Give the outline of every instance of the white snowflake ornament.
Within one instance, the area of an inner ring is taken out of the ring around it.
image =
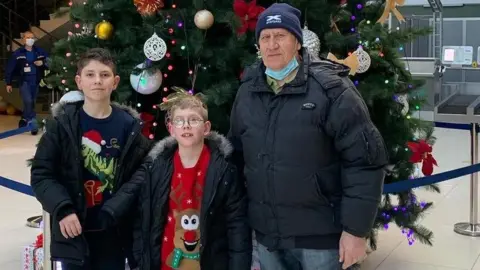
[[[152,61],[158,61],[162,59],[165,55],[167,50],[167,46],[164,40],[159,37],[155,32],[145,43],[144,46],[144,53],[146,57]]]

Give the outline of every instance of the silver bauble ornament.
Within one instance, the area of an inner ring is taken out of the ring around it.
[[[130,76],[130,82],[135,91],[141,94],[145,95],[149,95],[154,93],[161,87],[163,79],[162,74],[159,70],[150,71],[145,70],[146,66],[145,62],[140,64],[135,68],[143,69],[140,74],[136,74],[132,73]]]
[[[366,72],[370,67],[371,63],[371,58],[369,54],[366,51],[365,52],[361,46],[353,53],[357,56],[359,63],[358,69],[356,73],[360,73],[359,74]]]
[[[395,101],[401,104],[403,107],[401,111],[401,113],[404,117],[409,111],[409,105],[408,98],[408,94],[400,94],[395,97]]]
[[[305,24],[303,31],[302,30],[303,38],[303,47],[304,47],[308,50],[309,54],[314,55],[312,56],[318,57],[320,52],[321,44],[319,38],[313,31],[309,30],[307,26]]]
[[[376,0],[368,0],[365,5],[368,6],[376,5],[380,5],[382,3]]]

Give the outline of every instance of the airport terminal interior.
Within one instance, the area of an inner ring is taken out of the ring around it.
[[[417,241],[413,241],[394,224],[377,232],[378,245],[376,250],[369,250],[368,256],[361,264],[361,270],[480,270],[480,235],[477,172],[473,170],[458,177],[457,169],[478,164],[478,125],[480,121],[480,49],[480,0],[407,0],[399,9],[405,17],[406,22],[399,22],[392,14],[388,19],[388,25],[392,31],[407,27],[431,27],[433,33],[405,45],[403,60],[414,78],[425,80],[425,97],[428,103],[420,110],[412,113],[412,117],[434,122],[435,126],[433,134],[436,139],[431,155],[436,159],[438,166],[434,166],[433,176],[448,172],[454,177],[438,183],[441,192],[437,193],[424,187],[414,189],[419,201],[432,202],[433,206],[418,223],[432,231],[433,236],[431,245]],[[21,269],[28,270],[60,270],[61,266],[50,264],[48,258],[43,258],[41,263],[26,262],[26,253],[32,252],[39,234],[49,234],[35,222],[30,222],[31,218],[43,215],[41,206],[32,194],[23,193],[30,183],[30,169],[26,161],[33,157],[38,142],[44,131],[40,129],[38,134],[32,134],[28,131],[8,136],[9,132],[16,132],[20,117],[18,112],[23,107],[19,92],[7,93],[3,75],[7,59],[13,51],[22,46],[22,37],[13,35],[1,27],[2,41],[0,92],[0,269],[11,270]],[[38,38],[38,43],[45,47],[52,46],[50,37],[64,34],[74,26],[66,12],[61,16],[52,16],[46,13],[46,18],[38,18],[40,25],[31,29]],[[51,104],[59,100],[61,93],[47,90],[39,95],[35,109],[41,118],[49,117]],[[0,17],[19,13],[5,3],[0,3]],[[408,181],[418,181],[422,178],[413,178]]]

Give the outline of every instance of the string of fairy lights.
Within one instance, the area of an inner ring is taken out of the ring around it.
[[[206,71],[207,66],[203,66],[198,63],[191,63],[190,54],[188,43],[187,27],[185,25],[186,21],[182,13],[178,21],[173,20],[171,15],[167,14],[164,23],[165,26],[162,32],[168,33],[170,41],[168,42],[167,51],[165,55],[165,60],[167,61],[166,70],[162,72],[163,81],[162,84],[167,85],[166,80],[168,80],[169,72],[175,70],[175,58],[171,52],[174,47],[180,45],[180,50],[186,52],[188,65],[188,71],[186,75],[191,82],[191,87],[188,91],[193,94],[195,90],[195,80],[198,75],[199,66]],[[411,205],[399,206],[393,206],[390,212],[387,211],[380,214],[384,221],[384,230],[389,228],[388,223],[392,221],[392,217],[401,213],[408,214],[407,210],[411,207],[416,207],[425,208],[426,202],[417,202],[414,196],[411,200]],[[350,18],[351,25],[350,32],[353,34],[357,33],[359,47],[364,48],[369,48],[370,44],[366,41],[362,41],[357,27],[359,18],[359,14],[365,7],[361,4],[357,4],[353,10],[353,13]],[[415,242],[413,229],[403,229],[402,232],[407,238],[409,244],[411,245]],[[149,138],[153,140],[158,127],[158,122],[153,119]],[[179,44],[174,36],[179,31],[183,31],[185,38],[185,44]],[[152,106],[155,115],[154,119],[158,119],[160,113],[159,108],[159,103]],[[74,23],[75,29],[86,32],[88,26],[81,27],[80,23]],[[140,93],[135,91],[135,102],[137,107],[141,108],[142,104],[138,102]],[[151,61],[147,58],[144,63],[146,67],[151,67]],[[168,86],[162,86],[163,93],[168,93],[170,89]],[[375,40],[375,46],[381,46],[381,40],[377,37]],[[358,86],[361,83],[354,77],[353,83]],[[146,78],[140,78],[139,83],[146,83]],[[177,4],[172,3],[170,8],[177,9]],[[66,78],[61,80],[62,85],[67,85]],[[404,113],[407,119],[411,118],[411,113]],[[400,103],[398,99],[398,95],[394,95],[393,99]],[[402,45],[398,50],[406,53]],[[385,57],[381,49],[378,56]],[[406,69],[409,70],[409,63],[406,59]],[[387,79],[384,84],[390,84],[393,82]],[[420,106],[414,105],[415,110],[420,110]],[[72,54],[69,52],[65,55],[68,59]],[[408,97],[405,102],[404,106],[408,106]],[[73,32],[68,32],[68,36],[73,36]],[[162,99],[163,102],[167,101],[165,96]],[[372,24],[367,19],[367,24]],[[72,1],[68,4],[72,7]],[[395,30],[401,30],[398,26]],[[407,87],[412,88],[412,84]],[[83,2],[84,6],[88,3]],[[66,87],[64,90],[69,91]],[[407,147],[404,151],[408,151]]]
[[[402,206],[392,206],[390,210],[383,211],[380,215],[384,223],[382,228],[386,230],[389,229],[389,223],[392,222],[392,216],[401,215],[409,215],[408,210],[412,210],[412,208],[418,207],[422,209],[426,207],[427,203],[423,201],[419,202],[413,193],[409,193],[410,199],[406,205]],[[357,4],[350,17],[351,27],[350,29],[351,33],[357,33],[358,41],[360,47],[370,48],[369,47],[368,41],[362,41],[356,27],[358,18],[356,12],[361,12],[364,7],[362,4]],[[413,245],[415,242],[415,233],[413,229],[403,227],[403,224],[399,224],[402,228],[401,232],[406,238],[409,245]],[[409,106],[407,97],[402,101],[400,100],[398,95],[394,95],[393,99],[404,106],[408,110],[405,112],[401,111],[407,119],[411,119],[411,115],[408,111]],[[378,36],[375,41],[376,46],[381,46],[381,40]],[[407,58],[404,58],[407,72],[409,69],[409,63]],[[401,46],[397,49],[405,55],[405,51],[403,46]],[[357,86],[361,83],[356,78],[353,83]],[[380,57],[384,57],[384,54],[380,48],[379,55]],[[386,85],[392,82],[386,78],[385,83]],[[420,110],[420,106],[414,105],[415,110]],[[413,86],[410,83],[407,88],[412,90]],[[369,26],[372,21],[367,20],[366,22]],[[396,27],[396,31],[400,31],[400,27]],[[410,151],[406,146],[403,150]],[[411,179],[415,178],[412,174]]]

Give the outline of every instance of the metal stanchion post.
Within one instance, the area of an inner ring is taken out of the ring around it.
[[[43,244],[44,258],[43,262],[44,262],[43,270],[52,270],[52,265],[50,253],[50,248],[51,234],[50,227],[51,229],[50,222],[50,216],[47,212],[43,211]]]
[[[480,236],[480,224],[478,224],[478,173],[476,172],[471,174],[470,201],[470,222],[464,222],[458,223],[454,225],[454,231],[459,234],[476,237]],[[472,124],[471,135],[471,164],[473,165],[478,163],[478,133],[477,124]]]

